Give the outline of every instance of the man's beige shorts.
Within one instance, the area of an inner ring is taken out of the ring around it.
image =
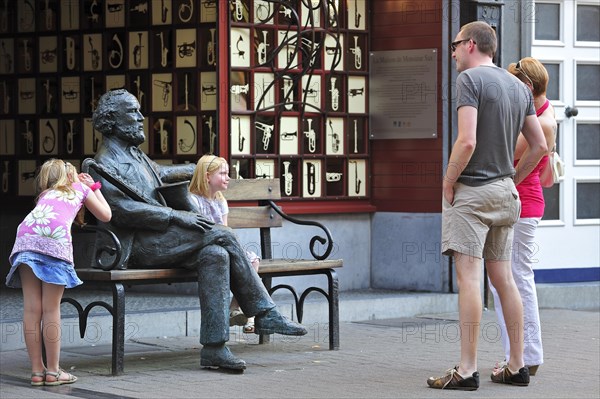
[[[518,193],[512,179],[505,178],[485,185],[474,187],[456,183],[454,187],[455,193],[454,202],[451,206],[444,197],[442,201],[442,254],[451,256],[457,253],[490,260],[510,260],[513,237],[513,226],[520,216],[521,204]]]

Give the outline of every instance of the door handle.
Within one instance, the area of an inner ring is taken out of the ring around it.
[[[578,108],[574,107],[567,106],[565,110],[565,115],[569,118],[573,117],[578,115]]]

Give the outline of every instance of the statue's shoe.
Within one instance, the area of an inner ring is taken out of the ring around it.
[[[276,333],[286,335],[299,336],[307,334],[307,329],[303,326],[284,317],[275,308],[255,317],[255,334],[272,334]]]
[[[246,362],[234,356],[225,344],[221,344],[219,345],[204,345],[201,351],[201,359],[200,363],[202,367],[213,368],[218,368],[241,371],[246,370]]]

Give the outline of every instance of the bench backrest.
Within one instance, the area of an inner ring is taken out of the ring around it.
[[[228,218],[228,225],[233,228],[259,228],[282,227],[282,219],[265,201],[270,200],[275,201],[281,199],[280,182],[278,178],[275,179],[235,179],[230,180],[228,189],[223,193],[230,207]],[[258,202],[258,205],[236,206],[241,202]]]

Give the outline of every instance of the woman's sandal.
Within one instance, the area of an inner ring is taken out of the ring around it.
[[[59,368],[58,372],[54,372],[46,371],[46,379],[48,375],[49,376],[52,377],[56,380],[54,381],[45,381],[44,385],[49,386],[56,386],[66,384],[71,384],[77,381],[77,377],[69,373],[67,373],[63,370]],[[60,380],[60,375],[69,375],[69,378],[65,380]]]
[[[31,375],[31,385],[34,386],[41,386],[45,385],[46,370],[42,372],[32,372]],[[34,381],[34,378],[39,379],[41,379],[38,381]]]

